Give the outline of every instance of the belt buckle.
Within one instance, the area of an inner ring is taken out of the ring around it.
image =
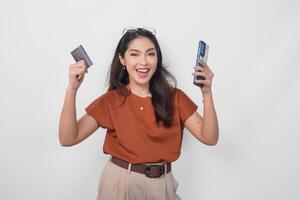
[[[147,164],[145,166],[144,173],[146,177],[153,178],[157,178],[161,177],[164,173],[163,172],[165,165],[161,165],[153,164],[155,165]],[[153,167],[158,167],[159,169],[159,175],[155,176],[156,175],[151,174],[151,168]]]

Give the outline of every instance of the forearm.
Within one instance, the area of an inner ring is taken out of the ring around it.
[[[77,91],[68,87],[66,91],[65,99],[60,118],[59,131],[59,140],[62,146],[67,146],[71,145],[74,140],[77,136],[78,132],[77,128],[76,109],[76,95]]]
[[[216,113],[212,95],[211,93],[207,94],[208,95],[203,96],[203,119],[202,126],[201,130],[202,136],[206,141],[209,144],[215,145],[218,141],[219,133],[218,121]]]

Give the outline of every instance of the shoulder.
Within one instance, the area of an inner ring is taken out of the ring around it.
[[[118,89],[113,89],[115,90],[111,90],[106,92],[99,97],[109,99],[115,99],[120,97],[118,96],[121,96],[117,90]]]
[[[195,104],[191,98],[181,89],[177,88],[173,88],[173,92],[175,105],[180,105],[193,104],[193,105]]]
[[[117,89],[112,90],[108,91],[97,98],[99,100],[97,101],[105,102],[107,104],[115,105],[119,105],[123,102],[124,98]]]
[[[180,94],[184,92],[179,88],[175,87],[171,87],[171,93],[173,98],[174,106],[177,107],[178,107],[180,96],[183,96]]]
[[[177,99],[181,97],[182,96],[186,96],[185,92],[179,88],[175,87],[172,87],[171,90],[175,99]]]

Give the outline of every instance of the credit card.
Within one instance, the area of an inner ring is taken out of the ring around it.
[[[93,63],[84,49],[82,45],[81,45],[75,49],[71,52],[71,54],[75,60],[77,62],[81,60],[84,60],[88,68],[92,65],[93,65]]]

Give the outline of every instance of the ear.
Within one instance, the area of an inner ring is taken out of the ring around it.
[[[125,61],[119,53],[118,55],[119,59],[122,65],[125,66]]]

